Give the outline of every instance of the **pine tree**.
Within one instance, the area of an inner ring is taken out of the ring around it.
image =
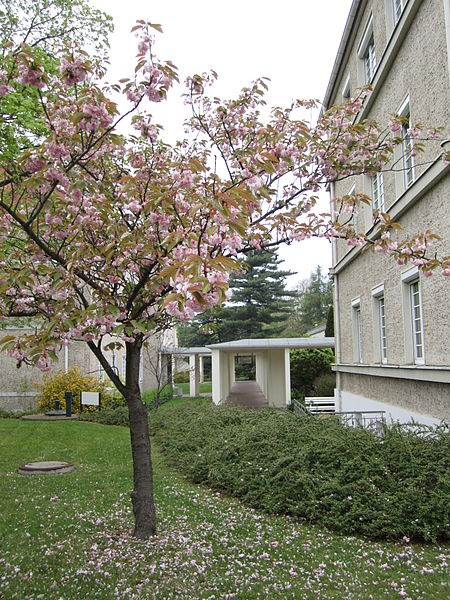
[[[328,309],[326,325],[325,334],[326,337],[334,337],[334,309],[332,304]]]
[[[239,339],[277,337],[283,332],[291,312],[291,302],[296,293],[286,290],[285,279],[293,272],[279,270],[280,262],[276,252],[267,250],[254,250],[247,254],[243,262],[243,272],[230,277],[231,300],[230,305],[215,311],[211,311],[200,316],[188,326],[183,326],[178,329],[178,338],[180,346],[200,346],[220,342],[231,341]]]

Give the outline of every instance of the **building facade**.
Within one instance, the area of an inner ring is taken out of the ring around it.
[[[422,123],[425,132],[428,127],[443,126],[443,139],[449,139],[450,117],[450,0],[354,0],[347,22],[324,102],[325,108],[342,103],[368,82],[374,89],[363,104],[358,119],[374,118],[380,123],[388,123],[392,113],[405,117],[402,130],[403,146],[394,157],[392,168],[373,177],[361,175],[331,184],[331,200],[348,194],[365,193],[371,200],[371,205],[360,205],[352,217],[355,230],[376,238],[373,215],[378,208],[403,226],[398,239],[429,229],[441,237],[432,247],[441,256],[450,256],[450,166],[440,158],[443,148],[450,149],[442,140],[427,144],[425,152],[412,157],[409,153],[415,142],[407,131],[416,123]],[[337,405],[340,410],[383,410],[395,420],[407,421],[413,418],[426,424],[450,420],[450,280],[439,273],[427,278],[412,264],[398,265],[394,259],[335,241],[333,245],[333,256],[337,389]]]
[[[36,384],[41,383],[44,374],[37,367],[33,367],[23,364],[18,368],[17,361],[13,359],[5,352],[0,352],[0,409],[9,411],[28,410],[36,408],[39,390]],[[171,371],[167,366],[168,358],[161,353],[160,349],[165,346],[177,346],[176,330],[173,328],[149,338],[142,350],[140,372],[140,386],[142,391],[150,390],[167,384]],[[53,365],[52,371],[63,370],[67,371],[76,365],[82,374],[93,376],[108,383],[107,377],[98,360],[89,349],[85,342],[75,342],[57,352],[58,361]],[[125,352],[124,348],[105,352],[108,361],[118,375],[125,381]],[[19,337],[25,333],[33,333],[33,329],[8,327],[0,332],[0,337],[9,336]],[[105,339],[104,346],[111,340]]]

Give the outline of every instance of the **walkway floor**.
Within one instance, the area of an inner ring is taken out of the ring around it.
[[[235,405],[250,408],[257,408],[268,407],[268,402],[258,384],[254,381],[239,381],[233,385],[227,398],[224,405]]]

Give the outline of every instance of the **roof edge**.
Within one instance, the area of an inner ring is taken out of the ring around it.
[[[353,0],[341,40],[331,74],[324,98],[322,104],[324,110],[328,110],[329,106],[328,105],[332,96],[332,93],[335,87],[337,77],[348,42],[352,31],[356,16],[360,7],[366,0]]]

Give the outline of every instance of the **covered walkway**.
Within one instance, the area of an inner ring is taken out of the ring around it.
[[[203,358],[212,355],[212,397],[214,404],[239,405],[249,407],[285,407],[291,403],[290,350],[298,348],[334,348],[334,337],[317,338],[288,338],[248,339],[216,344],[203,348],[162,348],[160,354],[189,356],[190,396],[194,397],[199,395],[199,384],[201,377]],[[236,381],[235,367],[236,357],[251,356],[255,363],[255,381]]]
[[[212,352],[212,396],[214,404],[231,404],[266,406],[281,408],[291,404],[290,357],[290,350],[300,348],[334,348],[334,337],[324,337],[322,338],[289,338],[247,339],[215,344],[208,347]],[[256,381],[236,382],[235,371],[236,356],[253,356],[256,364]]]

